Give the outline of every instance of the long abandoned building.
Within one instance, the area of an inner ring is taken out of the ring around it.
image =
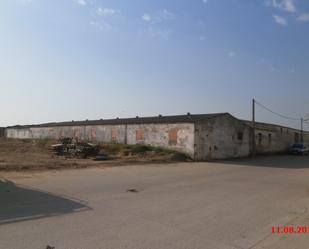
[[[74,137],[83,140],[110,143],[137,144],[142,144],[161,147],[175,150],[186,153],[195,160],[207,160],[246,157],[253,153],[259,154],[284,152],[294,143],[300,142],[302,136],[300,131],[295,129],[271,124],[259,123],[255,123],[254,136],[251,122],[240,120],[228,113],[208,114],[193,115],[188,113],[187,115],[170,116],[144,117],[129,118],[123,119],[93,120],[40,124],[42,125],[15,126],[5,128],[4,135],[9,138],[31,139],[40,139],[49,138],[58,139],[62,137]],[[309,142],[309,132],[303,132],[303,138],[304,142]]]

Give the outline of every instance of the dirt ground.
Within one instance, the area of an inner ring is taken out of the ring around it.
[[[186,155],[173,151],[141,145],[131,145],[109,144],[100,144],[101,152],[108,155],[111,159],[104,161],[96,161],[91,158],[83,159],[71,157],[58,156],[53,153],[51,145],[59,142],[54,140],[46,139],[41,140],[29,139],[16,139],[0,138],[0,170],[31,170],[56,169],[79,168],[83,168],[97,166],[110,166],[135,163],[160,162],[165,162],[188,161],[189,159]]]

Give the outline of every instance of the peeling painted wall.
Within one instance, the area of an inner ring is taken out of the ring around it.
[[[175,124],[156,124],[116,125],[104,125],[82,126],[45,127],[15,128],[6,128],[6,136],[12,138],[31,138],[38,139],[51,138],[58,139],[62,137],[75,137],[84,140],[103,142],[111,142],[127,144],[142,144],[162,147],[177,150],[186,153],[192,157],[194,154],[194,123],[177,123]],[[173,133],[173,141],[171,141],[170,133]]]
[[[137,143],[155,146],[159,146],[163,147],[177,150],[189,154],[192,158],[194,154],[194,123],[178,123],[176,124],[145,124],[127,125],[127,143],[130,144],[137,144]]]

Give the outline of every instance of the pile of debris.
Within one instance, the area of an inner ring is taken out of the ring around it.
[[[68,156],[82,158],[86,158],[92,156],[96,156],[98,155],[100,151],[100,147],[97,145],[91,143],[78,141],[77,139],[69,137],[65,137],[60,140],[60,143],[52,145],[52,148],[55,154],[61,156]]]

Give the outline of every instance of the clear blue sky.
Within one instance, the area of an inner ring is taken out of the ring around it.
[[[303,0],[139,0],[0,0],[0,103],[1,111],[0,122],[1,126],[57,121],[157,115],[169,115],[191,113],[229,112],[239,118],[251,119],[251,101],[253,97],[276,111],[289,116],[309,116],[309,1]],[[257,121],[275,122],[284,125],[298,127],[298,122],[281,119],[269,114],[262,109],[257,108]]]

